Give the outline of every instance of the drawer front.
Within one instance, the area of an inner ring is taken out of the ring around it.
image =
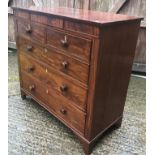
[[[63,28],[63,19],[58,18],[51,16],[46,16],[38,14],[31,14],[31,21],[36,22],[47,25],[60,28]]]
[[[41,42],[42,44],[45,43],[45,27],[39,24],[33,23],[31,23],[32,31],[31,35],[31,39],[37,42]]]
[[[62,54],[57,50],[53,48],[44,48],[33,43],[25,39],[19,38],[19,49],[20,51],[28,54],[35,58],[44,62],[56,69],[86,84],[87,84],[88,79],[89,65],[82,63],[81,63],[77,60],[71,58]]]
[[[29,12],[25,11],[17,10],[15,10],[14,13],[15,16],[25,20],[30,20],[30,16]]]
[[[94,34],[94,27],[90,25],[80,23],[73,21],[75,22],[69,21],[65,21],[64,24],[64,28],[65,30],[74,31],[80,32],[88,34]]]
[[[30,24],[29,22],[21,21],[23,20],[19,20],[17,21],[18,29],[18,35],[19,35],[26,38],[31,39],[37,42],[39,42],[43,44],[45,41],[45,27],[39,24],[32,23]]]
[[[77,37],[67,34],[50,29],[47,29],[47,43],[49,46],[53,46],[57,48],[62,50],[64,52],[69,55],[71,55],[82,60],[89,62],[91,46],[91,41],[87,39]]]
[[[47,24],[48,23],[48,19],[47,16],[36,14],[32,13],[34,14],[31,14],[31,21],[36,22],[43,24]]]
[[[30,22],[26,22],[21,20],[17,20],[17,27],[18,31],[17,35],[28,38],[30,39],[31,29],[31,27]]]
[[[69,79],[62,75],[64,75],[65,74],[61,74],[50,68],[46,65],[45,64],[36,62],[35,59],[34,59],[22,54],[20,54],[21,70],[22,70],[35,77],[47,84],[54,90],[58,93],[59,93],[60,97],[65,98],[66,98],[71,101],[77,106],[85,110],[86,106],[87,90],[87,89],[83,87],[78,85],[76,81]]]
[[[33,77],[26,74],[27,73],[22,72],[21,76],[22,78],[22,88],[30,93],[30,95],[41,102],[41,104],[45,107],[52,113],[56,115],[57,117],[68,125],[76,130],[82,134],[84,134],[85,117],[85,113],[84,113],[73,106],[69,103],[64,100],[61,99],[59,95],[55,94],[51,88],[47,85],[43,83],[42,83]]]

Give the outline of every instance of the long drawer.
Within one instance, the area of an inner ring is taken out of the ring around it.
[[[50,86],[51,88],[52,89],[59,93],[60,96],[58,97],[66,98],[71,101],[76,105],[84,110],[85,110],[86,106],[87,92],[87,88],[83,86],[78,84],[76,81],[65,76],[62,76],[65,74],[62,74],[54,70],[50,67],[46,65],[43,63],[37,61],[31,57],[21,53],[20,56],[21,70],[24,71],[42,81]]]
[[[21,73],[22,81],[21,85],[22,89],[26,90],[35,100],[40,102],[42,105],[57,117],[68,125],[75,129],[82,134],[84,134],[85,118],[85,113],[81,111],[68,102],[66,102],[57,94],[53,93],[53,91],[50,86],[40,82],[39,80],[28,74],[22,71]]]
[[[81,63],[81,62],[77,60],[62,54],[57,50],[54,48],[48,48],[41,46],[21,37],[20,36],[18,40],[19,46],[19,50],[22,52],[26,53],[34,58],[42,61],[46,63],[50,66],[51,66],[57,70],[62,72],[86,84],[87,84],[88,80],[89,69],[89,65],[87,64]]]

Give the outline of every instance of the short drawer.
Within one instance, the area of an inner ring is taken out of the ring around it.
[[[86,108],[87,90],[88,89],[81,85],[80,85],[74,80],[69,78],[63,74],[61,74],[43,63],[35,61],[35,59],[34,59],[22,54],[20,54],[20,56],[21,70],[22,70],[35,77],[41,81],[47,84],[61,96],[59,97],[66,98],[75,105],[81,109],[85,110]]]
[[[27,22],[23,20],[19,20],[18,18],[17,23],[17,28],[18,32],[17,35],[31,39],[30,38],[31,31],[32,29],[30,24],[31,23],[27,21]]]
[[[20,37],[18,41],[19,43],[19,50],[22,52],[26,53],[31,56],[46,63],[50,66],[51,66],[55,69],[64,73],[86,84],[87,84],[88,80],[89,69],[89,65],[87,64],[82,63],[79,61],[70,57],[64,55],[54,48],[45,48],[36,44],[31,42],[31,41],[21,38]]]
[[[32,13],[31,16],[31,20],[32,22],[36,22],[47,25],[59,28],[63,28],[63,19],[57,17],[51,16],[47,16],[39,14]]]
[[[65,30],[74,31],[75,33],[75,31],[87,34],[96,34],[94,33],[96,29],[96,28],[91,25],[83,24],[84,23],[80,23],[73,21],[75,22],[65,20],[64,23],[64,28]]]
[[[75,36],[73,36],[64,32],[57,31],[52,29],[47,29],[47,45],[56,47],[57,48],[61,50],[67,54],[72,56],[78,58],[87,62],[89,62],[90,57],[91,45],[91,40],[85,39],[86,38],[82,38]]]
[[[18,35],[26,38],[31,39],[37,42],[39,42],[43,44],[45,41],[45,27],[39,24],[34,23],[26,22],[22,20],[18,20],[17,22],[18,30]]]
[[[53,93],[53,91],[49,86],[44,83],[42,83],[33,77],[26,74],[27,73],[22,72],[21,74],[22,82],[22,89],[26,90],[35,100],[40,102],[39,103],[47,109],[57,117],[64,122],[69,126],[73,128],[82,134],[84,134],[85,118],[85,113],[76,108],[71,104],[62,99],[58,94]]]
[[[30,20],[30,16],[29,12],[21,10],[14,10],[14,14],[15,16],[25,20]]]

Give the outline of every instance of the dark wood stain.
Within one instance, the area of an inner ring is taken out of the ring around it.
[[[64,73],[65,74],[69,75],[74,78],[86,84],[88,83],[88,77],[89,69],[89,65],[81,62],[80,61],[73,58],[65,55],[60,51],[58,49],[41,46],[38,44],[27,39],[21,38],[23,39],[19,39],[20,45],[19,49],[21,50],[19,51],[26,53],[36,59],[38,59],[46,63],[50,66]],[[65,61],[67,64],[65,67],[63,64]]]
[[[41,101],[42,104],[41,105],[45,106],[49,111],[57,115],[57,116],[61,118],[58,118],[64,121],[70,126],[76,130],[81,134],[83,135],[84,131],[85,117],[85,113],[79,110],[75,107],[69,102],[60,98],[60,96],[52,90],[50,86],[46,85],[46,84],[41,82],[37,79],[32,76],[29,75],[22,71],[22,89],[27,92],[33,97],[40,101]],[[66,113],[61,112],[61,110],[66,110]]]
[[[65,97],[70,100],[74,102],[80,106],[81,108],[85,109],[87,93],[87,89],[76,84],[76,81],[69,79],[65,76],[62,75],[64,74],[61,74],[55,71],[54,69],[49,67],[50,66],[45,65],[42,63],[36,62],[34,59],[22,54],[20,54],[20,61],[22,61],[21,67],[21,71],[22,70],[32,75],[44,83],[47,84],[53,89],[59,93],[60,97]],[[67,89],[63,91],[61,88],[64,85],[66,85]],[[30,69],[30,67],[33,67],[33,69]]]
[[[84,39],[64,33],[56,31],[50,30],[52,29],[47,29],[47,45],[56,47],[60,49],[66,53],[66,52],[70,55],[75,56],[73,57],[79,58],[88,62],[89,62],[90,53],[91,45],[91,41],[89,40]],[[65,37],[66,37],[66,44],[62,42],[64,42],[65,41]]]
[[[114,125],[121,126],[123,112],[130,76],[132,66],[135,53],[136,45],[141,18],[138,18],[130,16],[105,13],[97,13],[99,12],[59,8],[54,8],[52,9],[31,7],[27,9],[18,8],[14,8],[15,17],[14,17],[19,64],[19,71],[21,91],[21,96],[24,100],[28,94],[29,95],[72,130],[77,136],[83,146],[85,154],[89,154],[97,139],[109,128]]]

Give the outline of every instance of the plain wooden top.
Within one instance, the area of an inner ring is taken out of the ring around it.
[[[126,21],[136,20],[140,20],[143,18],[131,16],[119,14],[110,13],[94,11],[79,9],[70,8],[60,7],[55,8],[39,7],[32,6],[28,8],[24,8],[12,7],[14,9],[26,10],[32,12],[36,12],[44,14],[53,15],[65,18],[76,19],[76,20],[85,21],[89,22],[103,25],[106,24],[110,23]]]

